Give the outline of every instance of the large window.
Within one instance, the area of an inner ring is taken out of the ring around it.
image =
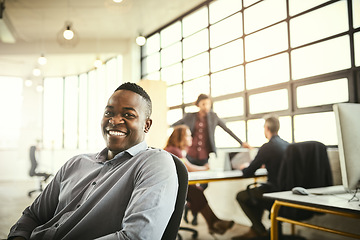
[[[117,57],[109,60],[101,67],[79,75],[55,78],[44,78],[44,99],[43,128],[43,144],[45,148],[52,149],[97,149],[104,144],[102,140],[100,123],[104,108],[108,97],[122,81],[121,76],[122,56]]]
[[[11,77],[0,77],[0,111],[2,114],[0,121],[0,149],[17,148],[20,135],[20,127],[18,127],[22,125],[22,118],[23,96],[23,81],[21,78]]]
[[[184,112],[197,111],[194,102],[199,93],[209,94],[213,99],[213,109],[240,138],[254,146],[260,146],[264,141],[262,116],[268,113],[275,113],[280,116],[281,124],[280,136],[291,142],[310,140],[320,141],[327,145],[336,145],[337,141],[332,104],[342,102],[359,102],[357,88],[360,83],[360,50],[360,0],[324,0],[310,1],[288,0],[209,0],[195,8],[187,14],[176,19],[148,36],[147,44],[142,48],[142,78],[167,81],[168,125],[182,117]],[[239,145],[221,130],[217,128],[216,135],[218,147],[235,147]]]

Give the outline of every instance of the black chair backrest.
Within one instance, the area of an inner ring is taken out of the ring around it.
[[[326,146],[320,142],[314,141],[307,141],[290,144],[285,152],[281,167],[280,168],[278,179],[278,184],[281,191],[286,191],[290,190],[294,187],[315,188],[320,187],[324,187],[333,185],[332,173],[328,157]],[[311,218],[314,212],[310,212],[296,209],[283,208],[285,209],[280,214],[283,216],[299,220],[303,220]]]
[[[31,176],[35,176],[36,172],[36,170],[38,163],[37,165],[36,154],[36,146],[32,146],[30,147],[29,156],[31,165],[30,168],[29,175]]]
[[[178,186],[179,184],[176,202],[174,211],[165,230],[163,235],[161,239],[164,240],[174,240],[176,239],[180,224],[185,204],[186,196],[187,196],[188,180],[188,173],[186,168],[182,161],[177,157],[174,155],[172,155],[176,167],[178,178]]]

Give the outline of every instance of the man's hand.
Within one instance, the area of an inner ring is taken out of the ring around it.
[[[244,148],[252,149],[252,148],[247,142],[243,142],[241,146]]]

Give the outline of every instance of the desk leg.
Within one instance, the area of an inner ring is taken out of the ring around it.
[[[278,221],[277,219],[280,207],[277,200],[276,199],[271,209],[271,230],[270,237],[271,235],[271,240],[278,240]]]

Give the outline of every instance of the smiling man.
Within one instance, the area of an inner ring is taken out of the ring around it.
[[[106,148],[97,154],[84,154],[73,157],[64,164],[46,188],[30,206],[24,210],[23,215],[11,229],[8,239],[128,239],[160,239],[174,210],[178,186],[176,170],[172,157],[164,150],[148,148],[144,139],[152,124],[150,117],[152,110],[151,100],[147,93],[139,86],[133,83],[125,83],[118,87],[109,99],[105,109],[101,125],[103,136],[106,143]]]

